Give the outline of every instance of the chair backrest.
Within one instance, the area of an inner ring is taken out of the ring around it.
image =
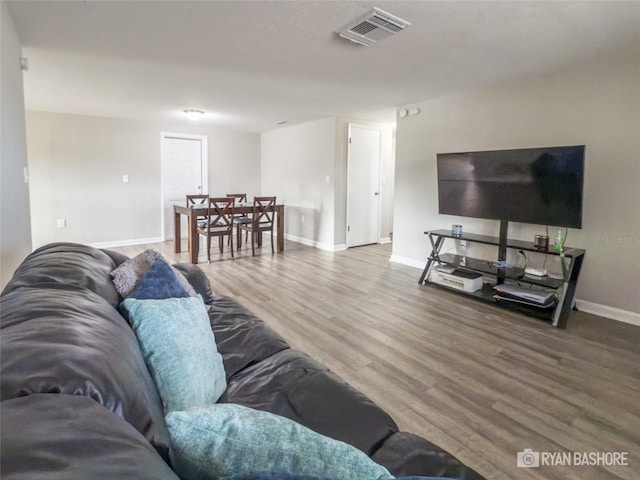
[[[232,232],[233,228],[233,217],[235,198],[231,197],[210,197],[208,201],[208,218],[207,222],[210,229],[223,230],[227,229]]]
[[[245,203],[247,200],[247,195],[246,193],[230,194],[227,193],[226,196],[235,198],[238,203]]]
[[[193,195],[186,195],[186,206],[188,207],[196,205],[199,206],[207,206],[209,195],[203,194],[195,194]]]
[[[264,197],[254,197],[252,216],[254,225],[258,227],[265,227],[272,226],[275,212],[274,212],[273,208],[276,202],[276,196],[266,196]]]

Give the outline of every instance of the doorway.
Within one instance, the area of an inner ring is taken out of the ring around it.
[[[208,192],[207,158],[207,137],[198,135],[161,133],[161,166],[162,186],[161,190],[162,220],[162,228],[164,240],[172,239],[174,234],[173,205],[185,205],[187,194],[199,194]],[[181,231],[186,235],[188,231],[185,218],[181,215],[182,219]]]
[[[347,219],[346,238],[347,248],[379,242],[380,206],[380,168],[381,146],[381,132],[380,128],[349,124],[347,156]]]

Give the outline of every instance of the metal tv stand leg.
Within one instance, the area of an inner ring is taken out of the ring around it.
[[[434,242],[432,233],[428,233],[429,239],[432,246],[432,250],[424,269],[420,277],[419,284],[423,284],[428,276],[432,267],[434,259],[435,260],[439,261],[439,253],[443,243],[445,237],[438,236]]]

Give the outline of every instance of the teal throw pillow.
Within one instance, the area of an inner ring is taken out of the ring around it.
[[[234,404],[218,404],[193,408],[187,411],[172,411],[165,417],[170,436],[172,453],[172,465],[179,476],[185,480],[213,480],[227,476],[271,471],[299,475],[309,475],[345,479],[380,480],[394,478],[385,468],[375,463],[363,452],[352,446],[317,433],[304,426],[284,417]]]
[[[165,413],[175,410],[184,410],[194,406],[214,404],[226,389],[226,377],[221,355],[218,352],[206,309],[200,295],[195,297],[141,300],[132,298],[125,299],[122,303],[139,343],[144,359],[157,387],[165,408]]]
[[[163,258],[157,258],[147,272],[143,275],[135,289],[128,298],[147,299],[162,299],[174,297],[190,297],[189,293],[182,286],[172,268]]]

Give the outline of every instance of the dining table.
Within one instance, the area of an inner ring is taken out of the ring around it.
[[[192,205],[188,206],[178,205],[174,205],[174,252],[179,254],[182,250],[181,216],[183,215],[187,217],[189,261],[194,264],[198,264],[199,248],[199,237],[197,230],[198,217],[203,217],[207,215],[209,208],[205,205]],[[284,204],[275,204],[269,210],[275,213],[276,230],[276,252],[284,252]],[[253,203],[242,203],[234,205],[234,215],[250,215],[253,211]],[[237,250],[241,248],[242,243],[241,234],[237,239]]]

